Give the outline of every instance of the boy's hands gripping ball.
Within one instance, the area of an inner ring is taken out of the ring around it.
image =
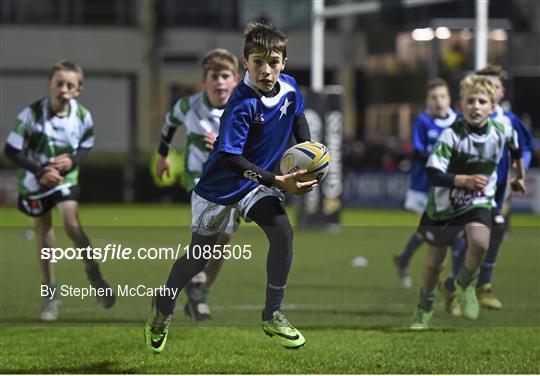
[[[316,180],[320,183],[324,180],[328,173],[330,165],[330,157],[327,147],[318,142],[312,142],[308,141],[296,145],[288,149],[281,158],[279,168],[281,173],[285,175],[304,170],[308,171],[306,173],[298,176],[297,180],[302,182]]]

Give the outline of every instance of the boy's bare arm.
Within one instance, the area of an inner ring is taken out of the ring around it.
[[[459,174],[454,176],[454,187],[462,188],[475,191],[479,191],[483,190],[486,186],[488,182],[488,178],[484,175],[477,174],[471,175],[465,175]]]
[[[46,166],[54,168],[61,173],[67,173],[77,165],[79,165],[88,155],[91,149],[89,148],[79,148],[71,154],[66,153],[58,155],[51,161]]]
[[[163,175],[165,174],[165,176],[169,177],[170,175],[170,162],[168,157],[167,156],[159,155],[158,159],[156,163],[156,170],[158,178],[161,180],[163,179]]]
[[[477,174],[472,175],[456,174],[450,173],[439,170],[429,166],[426,170],[429,183],[433,186],[443,186],[452,188],[453,187],[462,188],[475,191],[480,191],[484,189],[488,182],[488,176]]]
[[[57,185],[63,181],[64,179],[60,174],[60,172],[56,169],[52,167],[48,166],[47,165],[44,169],[44,173],[40,176],[39,180],[39,184],[43,186],[45,186],[51,188]]]
[[[56,156],[52,161],[47,164],[47,166],[55,169],[59,171],[60,173],[64,173],[69,171],[73,168],[74,164],[74,163],[69,154],[63,154]]]
[[[517,176],[516,177],[511,179],[510,184],[513,191],[515,191],[525,193],[526,190],[525,185],[525,179],[526,173],[525,164],[523,158],[518,158],[520,159],[515,160],[515,168]]]

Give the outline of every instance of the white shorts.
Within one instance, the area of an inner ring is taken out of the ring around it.
[[[225,232],[231,234],[238,229],[240,215],[247,222],[251,221],[246,215],[255,203],[264,197],[269,196],[273,196],[278,198],[283,203],[285,195],[275,187],[271,188],[261,185],[251,191],[238,202],[227,206],[217,204],[209,201],[201,197],[194,191],[191,198],[192,214],[192,223],[190,228],[191,232],[204,236],[210,236],[221,232]]]
[[[428,194],[424,192],[418,191],[413,190],[409,189],[406,194],[404,205],[404,208],[408,210],[413,211],[419,214],[423,214],[426,208],[428,200]]]

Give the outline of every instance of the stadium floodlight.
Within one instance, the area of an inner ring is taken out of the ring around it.
[[[451,36],[451,32],[449,28],[444,26],[440,26],[442,27],[437,27],[435,31],[435,37],[438,39],[449,39]]]
[[[431,41],[434,37],[434,32],[432,28],[428,27],[426,28],[417,28],[412,31],[411,36],[413,40],[418,41]]]
[[[498,29],[491,30],[489,33],[489,38],[496,41],[505,41],[508,39],[508,35],[506,31],[503,29],[498,28]]]
[[[430,21],[429,25],[432,29],[436,30],[442,27],[448,28],[452,32],[459,34],[459,37],[466,41],[474,40],[475,44],[478,37],[476,33],[477,18],[435,18]],[[488,34],[491,40],[502,41],[506,41],[502,38],[508,37],[508,32],[513,29],[512,23],[508,19],[500,18],[492,18],[485,24],[490,31],[486,33],[486,46]],[[439,46],[438,42],[439,38],[431,43],[431,55],[428,67],[428,75],[430,78],[434,78],[438,76],[438,66]],[[478,53],[475,48],[474,55]],[[487,17],[487,13],[482,15]]]

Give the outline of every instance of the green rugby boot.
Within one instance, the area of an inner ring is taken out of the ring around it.
[[[297,349],[305,344],[305,340],[301,333],[289,323],[285,316],[279,311],[273,312],[273,318],[262,323],[262,328],[266,335],[271,336],[269,337],[277,336],[281,345],[287,348],[293,349]]]
[[[477,298],[475,286],[475,281],[471,281],[471,283],[465,288],[461,287],[457,281],[455,282],[456,290],[456,294],[459,304],[461,308],[462,316],[470,320],[475,320],[478,318],[480,310],[480,306]]]
[[[412,330],[424,330],[429,329],[429,323],[433,315],[433,310],[427,311],[417,307],[414,312],[413,315],[413,321],[409,328]]]
[[[147,349],[151,352],[158,354],[162,352],[165,346],[167,338],[169,325],[173,315],[164,315],[156,308],[155,299],[153,297],[149,314],[145,327],[145,337]]]

